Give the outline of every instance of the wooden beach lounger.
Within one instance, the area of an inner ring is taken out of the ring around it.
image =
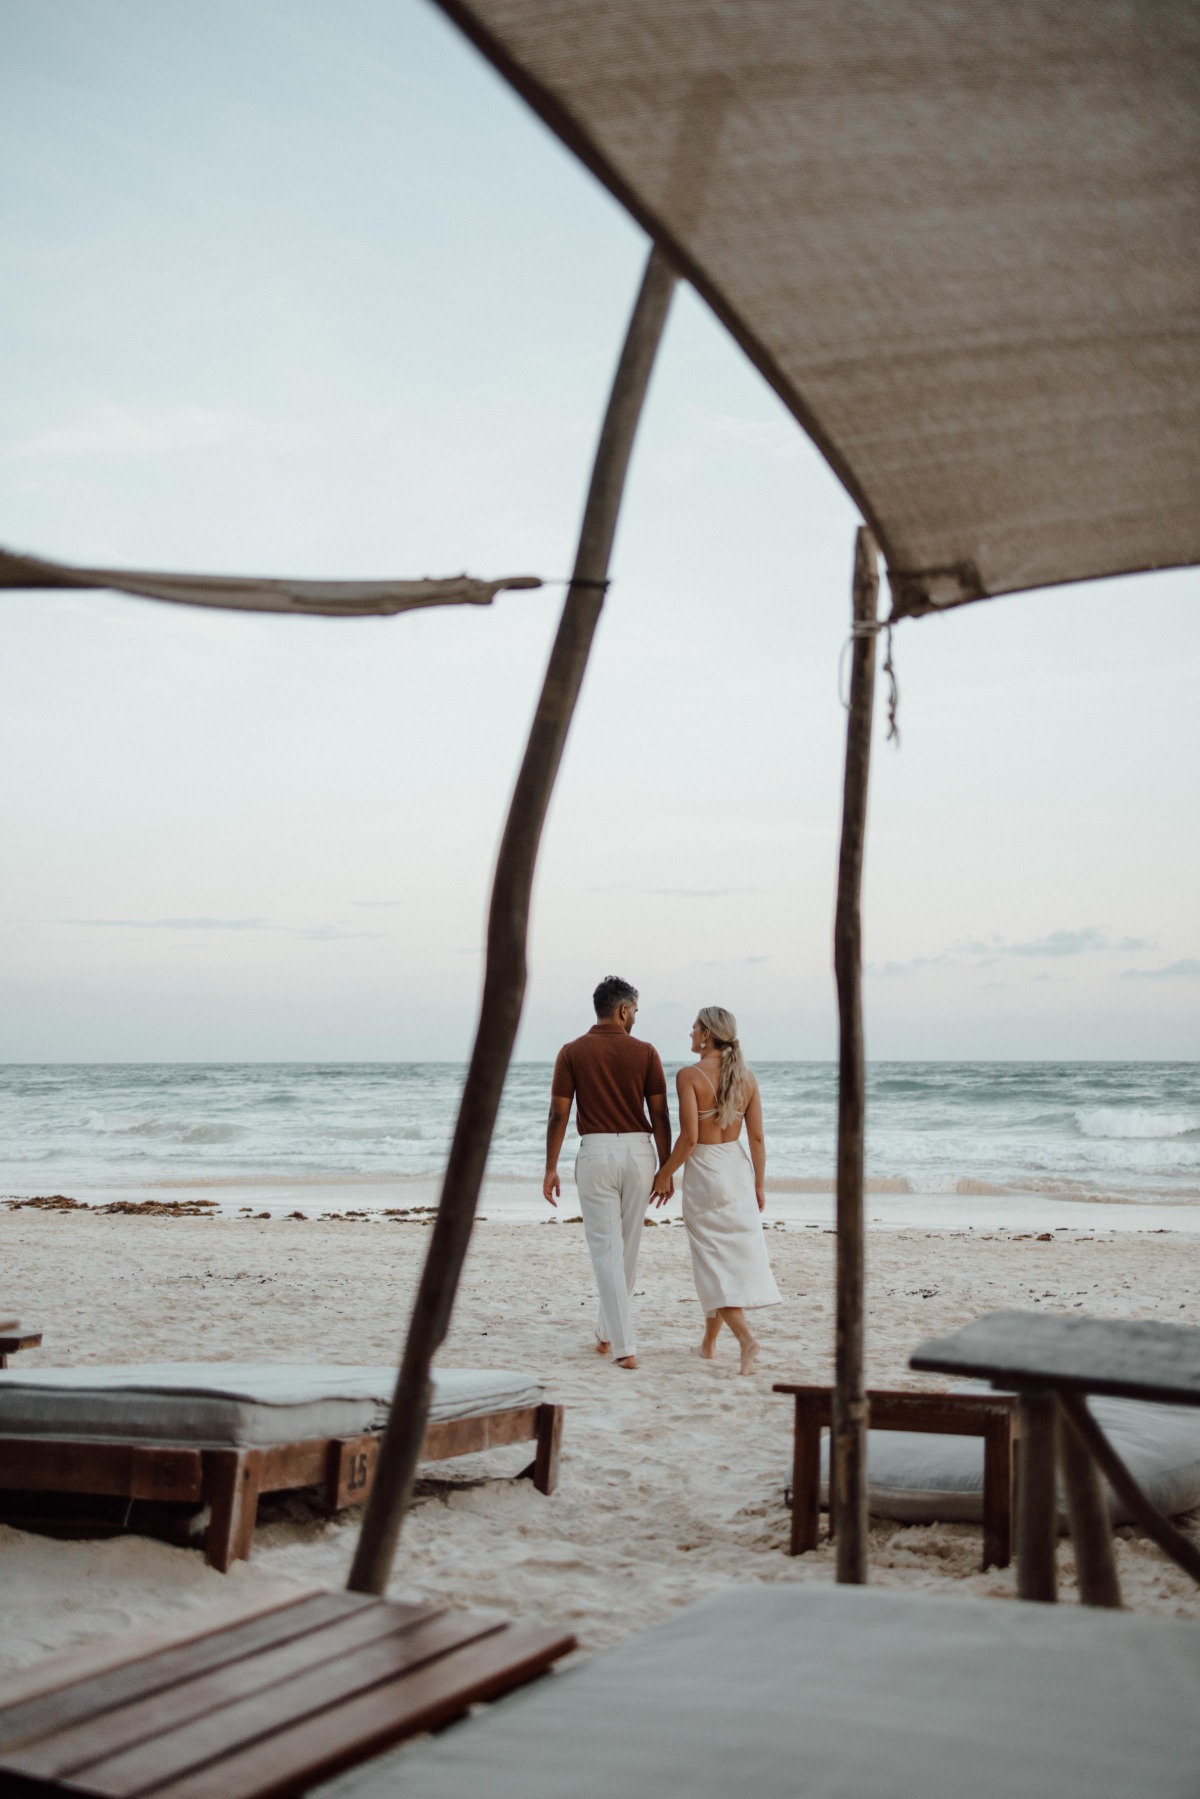
[[[113,1798],[144,1794],[169,1799],[264,1799],[305,1792],[317,1781],[412,1734],[440,1727],[478,1704],[534,1679],[575,1646],[569,1633],[506,1620],[493,1614],[399,1604],[349,1593],[293,1594],[254,1615],[183,1632],[148,1654],[117,1640],[82,1673],[66,1657],[16,1676],[11,1701],[0,1682],[0,1790],[7,1799],[66,1792]]]
[[[40,1494],[80,1494],[211,1506],[205,1557],[219,1571],[250,1554],[259,1495],[321,1485],[331,1510],[365,1501],[372,1487],[380,1438],[396,1376],[391,1369],[273,1364],[139,1364],[5,1373],[0,1377],[0,1491]],[[563,1407],[545,1402],[543,1386],[524,1375],[502,1370],[441,1370],[434,1374],[435,1394],[421,1458],[431,1462],[530,1440],[537,1447],[530,1472],[538,1490],[549,1495],[556,1485]],[[37,1518],[36,1499],[26,1516]]]
[[[325,1799],[610,1799],[617,1794],[664,1799],[827,1799],[1131,1799],[1195,1799],[1200,1758],[1200,1623],[848,1587],[809,1587],[790,1583],[726,1589],[645,1632],[431,1741],[388,1754],[315,1791]]]

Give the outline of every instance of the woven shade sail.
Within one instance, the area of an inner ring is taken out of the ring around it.
[[[1200,560],[1200,7],[1187,0],[587,0],[440,0],[445,10],[672,255],[820,447],[863,512],[886,556],[899,615],[1021,589]]]
[[[518,576],[486,581],[464,575],[445,579],[330,581],[160,573],[115,569],[91,569],[50,562],[0,549],[0,588],[103,588],[170,602],[227,609],[332,616],[385,616],[425,607],[456,604],[489,604],[501,589],[536,588],[542,584],[538,577]]]

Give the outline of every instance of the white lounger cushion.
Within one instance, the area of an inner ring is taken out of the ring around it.
[[[345,1436],[383,1428],[396,1379],[394,1367],[228,1363],[162,1363],[0,1371],[0,1435],[128,1439],[226,1445],[268,1445],[311,1438]],[[527,1375],[512,1371],[446,1369],[435,1372],[431,1420],[443,1422],[541,1403],[545,1388]]]
[[[313,1799],[576,1799],[731,1799],[1104,1799],[1196,1799],[1200,1751],[1200,1624],[1079,1608],[790,1584],[730,1588],[676,1614],[668,1622],[526,1690],[438,1737],[392,1753],[314,1790]]]
[[[908,1523],[936,1521],[981,1521],[984,1454],[982,1439],[906,1432],[873,1431],[868,1434],[868,1510],[874,1515]],[[1168,1517],[1200,1507],[1200,1408],[1094,1396],[1088,1401],[1093,1415],[1148,1498]],[[1134,1522],[1107,1487],[1111,1515],[1116,1523]],[[829,1442],[826,1436],[822,1445],[822,1501],[827,1504]],[[955,1391],[980,1391],[976,1386]]]

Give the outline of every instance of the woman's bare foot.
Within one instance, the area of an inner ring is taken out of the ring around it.
[[[609,1341],[596,1339],[594,1345],[596,1353],[601,1356],[605,1356],[610,1353],[611,1345]]]
[[[756,1370],[757,1356],[762,1346],[757,1339],[751,1337],[741,1343],[741,1351],[739,1371],[739,1375],[752,1375]]]
[[[615,1365],[621,1368],[628,1369],[636,1369],[638,1365],[636,1356],[631,1355],[616,1359]]]

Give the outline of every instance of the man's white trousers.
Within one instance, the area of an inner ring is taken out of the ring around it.
[[[630,1303],[651,1188],[658,1163],[650,1135],[641,1133],[595,1133],[582,1136],[575,1166],[577,1190],[600,1301],[596,1329],[598,1340],[610,1342],[615,1359],[633,1355],[636,1348]]]

